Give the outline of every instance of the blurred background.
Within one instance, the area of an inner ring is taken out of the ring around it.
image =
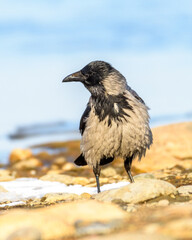
[[[23,145],[21,141],[10,141],[24,135],[37,135],[41,132],[48,133],[60,133],[70,130],[77,130],[79,120],[89,98],[89,92],[79,83],[62,84],[62,79],[67,75],[80,69],[92,60],[103,60],[109,62],[125,76],[129,85],[142,97],[150,108],[151,124],[153,126],[174,122],[192,120],[192,0],[118,0],[80,0],[43,0],[39,1],[9,0],[0,2],[0,64],[1,68],[0,75],[0,139],[1,143],[0,152],[0,160],[4,158],[6,152],[12,147]],[[58,140],[66,138],[60,134],[54,138]],[[40,137],[38,141],[43,141]],[[27,139],[24,144],[28,144]],[[44,138],[48,141],[48,137]]]

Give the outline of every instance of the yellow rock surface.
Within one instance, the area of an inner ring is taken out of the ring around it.
[[[92,200],[86,200],[86,201],[67,203],[49,207],[41,209],[29,210],[12,210],[9,212],[0,216],[0,229],[4,229],[0,233],[0,239],[7,239],[11,236],[14,236],[18,231],[22,232],[26,229],[35,229],[37,233],[39,233],[42,239],[58,239],[70,237],[74,237],[75,235],[79,235],[77,223],[85,224],[85,227],[88,223],[88,226],[95,223],[100,224],[104,224],[112,222],[116,220],[120,222],[125,220],[127,217],[126,213],[124,212],[118,207],[113,204],[106,203],[102,203]]]
[[[141,162],[135,161],[133,162],[133,166],[137,169],[143,172],[147,172],[155,170],[169,168],[173,167],[177,165],[183,166],[185,168],[192,168],[192,122],[187,122],[183,123],[180,123],[163,126],[152,129],[154,142],[150,150],[148,150],[145,158],[142,158]]]

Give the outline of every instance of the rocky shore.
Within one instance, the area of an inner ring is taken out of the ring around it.
[[[94,193],[96,185],[92,170],[88,167],[77,167],[72,162],[79,155],[79,141],[48,143],[26,149],[14,149],[10,154],[9,164],[0,168],[0,228],[4,230],[0,232],[0,239],[18,240],[63,239],[103,240],[124,239],[160,240],[173,239],[192,239],[192,122],[188,122],[153,128],[154,142],[151,150],[147,152],[146,157],[140,162],[134,160],[132,171],[135,180],[135,184],[129,184],[121,159],[117,159],[110,164],[102,168],[100,181],[104,190],[98,194]],[[12,191],[10,185],[17,186],[27,179],[29,180],[29,187],[25,186],[26,193],[31,189],[35,192],[22,199],[16,186]],[[50,188],[40,194],[34,194],[40,189],[45,190],[43,183],[50,184]],[[49,191],[51,187],[61,189],[67,189],[62,191]],[[30,185],[37,180],[35,187]],[[66,190],[73,186],[75,190]]]

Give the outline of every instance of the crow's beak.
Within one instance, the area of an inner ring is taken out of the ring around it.
[[[76,72],[72,74],[71,74],[64,78],[62,82],[68,82],[77,81],[82,82],[87,78],[80,72],[82,71],[77,71],[79,72]]]

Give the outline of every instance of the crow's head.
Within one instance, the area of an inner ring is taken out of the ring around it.
[[[90,91],[92,95],[106,94],[113,95],[117,95],[122,93],[126,88],[126,81],[124,77],[117,70],[113,68],[110,64],[103,61],[93,61],[87,65],[82,69],[81,70],[70,75],[63,79],[63,82],[67,82],[76,81],[82,82],[86,88]]]

